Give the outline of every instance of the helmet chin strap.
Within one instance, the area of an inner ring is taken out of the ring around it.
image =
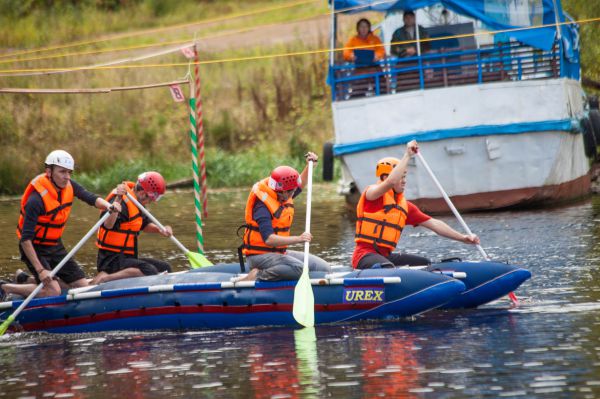
[[[50,174],[49,176],[50,180],[55,187],[60,190],[61,188],[55,181],[53,174],[54,167],[51,165],[47,168],[50,170]]]

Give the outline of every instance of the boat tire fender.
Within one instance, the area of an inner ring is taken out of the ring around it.
[[[581,119],[581,124],[585,154],[587,158],[595,159],[596,155],[596,147],[597,143],[595,138],[592,124],[588,118]]]
[[[600,143],[600,111],[596,109],[592,109],[589,113],[589,118],[593,129],[593,133],[595,138],[596,144]]]
[[[333,143],[329,142],[325,142],[323,146],[323,154],[322,158],[323,162],[322,161],[323,169],[323,181],[332,181],[334,174],[334,164],[333,147]]]
[[[594,109],[598,110],[599,108],[599,102],[598,97],[594,95],[590,95],[589,97],[588,95],[588,102],[590,109]]]

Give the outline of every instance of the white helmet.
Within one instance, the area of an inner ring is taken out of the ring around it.
[[[54,150],[46,156],[45,164],[49,166],[50,165],[55,165],[63,167],[72,171],[74,170],[74,160],[72,156],[67,152],[63,150]]]

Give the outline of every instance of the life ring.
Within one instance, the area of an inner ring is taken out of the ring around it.
[[[322,164],[323,166],[323,181],[332,181],[334,176],[334,162],[333,147],[333,143],[329,142],[325,142],[323,146]]]

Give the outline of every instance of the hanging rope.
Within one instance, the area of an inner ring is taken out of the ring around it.
[[[134,32],[128,32],[103,38],[81,41],[70,43],[14,52],[0,55],[0,59],[10,57],[29,54],[49,51],[99,43],[155,33],[160,33],[171,30],[186,28],[191,26],[226,21],[228,20],[266,13],[316,2],[322,0],[303,0],[288,3],[281,5],[229,15],[189,23],[185,23],[166,27],[155,28]]]
[[[166,63],[162,64],[128,65],[93,66],[69,68],[48,68],[26,69],[8,69],[0,70],[0,76],[22,76],[30,74],[34,72],[41,74],[55,72],[67,72],[97,70],[132,69],[159,68],[181,67],[189,65],[186,63]],[[385,44],[379,45],[371,45],[348,47],[343,47],[332,49],[320,49],[262,55],[200,61],[198,61],[198,65],[220,64],[237,62],[279,58],[318,54],[334,52],[340,52],[349,49],[359,49],[368,47],[385,46]],[[553,23],[534,26],[492,31],[485,31],[474,33],[453,35],[433,38],[422,38],[419,42],[431,42],[456,38],[473,37],[485,35],[523,31],[557,26]],[[600,21],[600,17],[597,17],[575,21],[562,22],[560,25],[582,24]],[[416,40],[408,40],[393,42],[389,44],[407,44],[416,43]]]
[[[183,85],[189,84],[189,80],[177,80],[177,81],[157,83],[152,84],[129,86],[103,88],[84,88],[62,89],[39,89],[17,88],[0,88],[0,93],[10,93],[33,94],[85,94],[108,93],[119,91],[140,90],[184,84]]]

